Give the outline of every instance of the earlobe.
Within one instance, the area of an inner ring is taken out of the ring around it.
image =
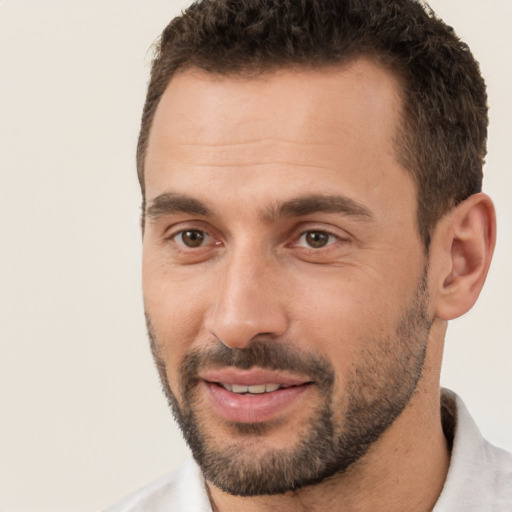
[[[440,240],[434,241],[442,247],[443,271],[439,277],[436,304],[436,316],[444,320],[454,319],[466,313],[476,302],[485,281],[494,250],[496,235],[496,224],[494,207],[490,198],[482,193],[477,193],[455,207],[440,223]]]

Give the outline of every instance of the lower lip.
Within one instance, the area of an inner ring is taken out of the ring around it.
[[[296,403],[302,395],[310,389],[311,384],[305,384],[277,390],[273,392],[258,394],[239,394],[229,391],[217,384],[203,381],[209,396],[216,412],[224,419],[231,422],[252,423],[259,423],[275,419],[280,414]]]

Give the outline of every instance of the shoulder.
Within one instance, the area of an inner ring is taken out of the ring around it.
[[[447,427],[454,432],[452,452],[449,470],[442,493],[433,512],[457,511],[472,512],[494,511],[499,512],[512,510],[512,454],[496,447],[484,439],[461,399],[452,392],[443,389],[443,405],[445,412],[444,416],[451,416],[452,425]]]
[[[184,464],[175,470],[161,477],[108,508],[103,512],[162,512],[171,510],[177,512],[212,512],[209,502],[203,478],[197,465],[191,460],[187,460]]]

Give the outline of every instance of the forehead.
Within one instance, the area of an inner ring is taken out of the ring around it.
[[[346,195],[356,195],[363,190],[374,195],[405,180],[408,195],[414,192],[409,175],[400,167],[395,154],[395,135],[400,122],[402,99],[398,82],[392,74],[369,59],[362,58],[340,66],[310,69],[285,69],[250,77],[214,75],[197,69],[190,69],[175,76],[168,86],[157,109],[150,134],[145,164],[146,194],[149,201],[163,192],[195,192],[202,194],[205,183],[231,188],[231,192],[246,191],[297,195],[312,187],[317,194],[330,193],[333,181],[342,185]]]

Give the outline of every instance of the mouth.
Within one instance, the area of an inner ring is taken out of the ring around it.
[[[216,383],[225,389],[233,393],[240,394],[255,394],[257,395],[265,393],[269,393],[274,392],[280,389],[286,389],[290,387],[296,387],[294,386],[289,386],[272,383],[261,384],[251,385],[229,384],[225,383]]]
[[[201,376],[202,383],[210,404],[217,415],[228,422],[257,423],[269,421],[290,413],[294,409],[298,408],[306,394],[314,385],[312,381],[279,373],[257,369],[241,370],[231,368],[219,371],[208,372]]]

